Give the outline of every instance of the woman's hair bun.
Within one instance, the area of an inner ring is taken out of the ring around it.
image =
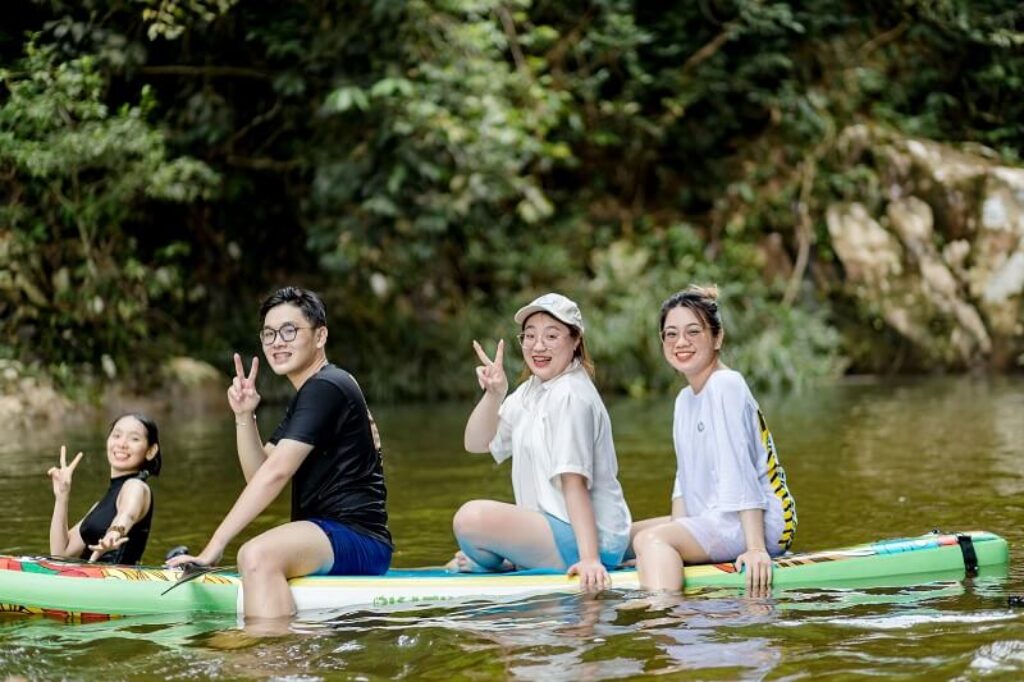
[[[719,290],[716,284],[700,285],[691,284],[687,289],[687,293],[691,293],[706,299],[713,301],[717,301],[719,298]]]

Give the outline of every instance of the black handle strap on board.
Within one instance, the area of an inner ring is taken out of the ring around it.
[[[236,566],[208,566],[192,562],[183,565],[183,570],[178,579],[162,592],[160,596],[164,596],[169,592],[186,583],[208,574],[236,570]]]
[[[973,577],[978,575],[978,559],[971,536],[966,534],[957,534],[956,538],[961,550],[963,557],[966,575]]]
[[[183,565],[183,569],[181,574],[175,582],[162,592],[160,596],[163,596],[183,584],[189,582],[207,574],[225,571],[231,571],[236,568],[232,566],[208,566],[194,562],[190,562]],[[169,561],[173,557],[189,554],[188,546],[177,546],[168,551],[165,557],[165,561]]]

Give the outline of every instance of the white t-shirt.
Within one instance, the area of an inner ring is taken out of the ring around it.
[[[591,497],[598,535],[599,552],[618,551],[628,543],[631,518],[617,475],[617,460],[613,444],[610,418],[597,390],[583,367],[576,361],[565,372],[545,382],[532,376],[507,397],[500,408],[498,430],[489,447],[493,457],[499,463],[512,456],[512,480],[516,503],[525,508],[546,513],[571,524],[561,486],[560,474],[573,473],[584,476]]]
[[[699,517],[709,513],[726,513],[754,509],[764,509],[766,525],[779,528],[780,540],[788,545],[796,526],[795,505],[787,487],[785,474],[778,459],[773,440],[757,404],[741,374],[731,369],[721,369],[712,373],[699,394],[695,395],[691,387],[684,388],[676,398],[673,429],[677,466],[673,498],[682,496],[688,517]]]

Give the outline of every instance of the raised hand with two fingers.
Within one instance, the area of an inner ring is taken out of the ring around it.
[[[237,416],[244,416],[254,413],[260,403],[261,397],[256,388],[256,381],[259,365],[258,357],[253,357],[249,374],[245,373],[240,354],[234,353],[234,360],[236,375],[227,391],[227,395],[230,407]]]
[[[473,347],[482,364],[476,367],[476,375],[481,389],[499,399],[503,399],[508,392],[508,381],[503,366],[504,341],[500,340],[497,346],[494,359],[491,360],[478,342],[474,339]]]
[[[58,498],[66,497],[70,492],[74,471],[85,454],[82,452],[78,452],[70,464],[68,464],[66,456],[67,450],[66,445],[62,445],[60,452],[60,467],[51,467],[47,472],[52,482],[54,495]]]

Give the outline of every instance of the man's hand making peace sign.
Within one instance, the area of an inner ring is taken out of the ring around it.
[[[236,374],[227,391],[229,405],[237,417],[248,416],[255,412],[260,402],[261,398],[256,388],[256,381],[259,364],[258,358],[254,357],[249,374],[245,374],[242,360],[239,354],[235,352],[234,359]]]

